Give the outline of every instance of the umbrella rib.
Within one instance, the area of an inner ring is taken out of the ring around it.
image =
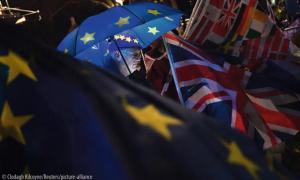
[[[124,57],[122,52],[121,51],[120,47],[119,47],[117,42],[113,39],[112,42],[113,40],[115,44],[123,60],[125,64],[127,69],[128,69],[129,73],[132,74],[132,73],[126,61],[125,57]]]
[[[143,24],[147,22],[142,18],[138,16],[133,12],[130,10],[125,7],[127,6],[121,6],[121,7],[132,14],[137,18],[143,22]]]

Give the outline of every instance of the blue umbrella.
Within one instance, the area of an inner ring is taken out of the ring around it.
[[[59,50],[76,57],[77,59],[89,61],[96,65],[115,71],[115,62],[112,62],[109,49],[113,47],[119,51],[124,61],[127,59],[123,57],[122,48],[137,47],[144,48],[151,44],[156,39],[160,37],[167,32],[175,28],[179,25],[182,14],[180,11],[161,4],[144,2],[123,6],[115,7],[97,15],[89,17],[76,29],[65,37],[58,47]],[[130,68],[125,61],[125,64],[130,73]]]
[[[129,59],[131,58],[126,58],[126,54],[128,54],[126,49],[131,48],[140,49],[142,48],[135,36],[129,31],[125,31],[121,33],[116,35],[112,38],[109,38],[101,42],[95,44],[81,52],[77,54],[75,53],[76,45],[76,39],[78,36],[78,28],[77,28],[67,35],[58,46],[58,50],[63,52],[66,54],[76,57],[78,60],[87,61],[95,65],[109,70],[116,73],[125,75],[132,72],[130,69],[130,62],[125,62],[125,59]],[[116,56],[117,52],[122,58],[122,62],[116,60]],[[128,71],[127,73],[124,73],[124,67],[126,67]],[[123,69],[123,71],[119,70]]]
[[[168,6],[155,3],[143,2],[134,4],[114,7],[106,11],[94,16],[88,18],[79,26],[77,34],[76,49],[76,54],[77,54],[92,46],[98,42],[101,42],[110,37],[123,31],[130,29],[136,36],[139,40],[141,45],[145,48],[147,46],[157,38],[161,36],[165,33],[179,26],[182,14],[181,12]]]
[[[60,43],[57,48],[59,51],[64,52],[64,53],[69,55],[74,56],[76,55],[76,44],[78,32],[78,28],[75,29],[66,36]]]
[[[130,74],[132,72],[132,68],[128,67],[133,63],[127,62],[124,61],[128,59],[128,49],[132,50],[141,49],[141,47],[138,40],[132,34],[127,31],[124,31],[123,33],[115,35],[113,39],[107,39],[101,42],[99,42],[86,49],[82,52],[74,56],[78,59],[91,62],[93,64],[103,68],[108,69],[113,72],[120,73],[120,69],[122,69],[122,67],[126,67],[126,68]],[[117,59],[121,59],[115,57],[116,53],[122,57],[121,60],[123,61],[116,61]]]

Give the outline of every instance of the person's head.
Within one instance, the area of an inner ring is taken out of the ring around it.
[[[142,60],[141,50],[138,48],[123,48],[119,51],[117,50],[111,53],[113,60],[116,62],[121,73],[123,75],[126,77],[136,71],[140,71],[141,69],[141,62],[142,64],[141,58]]]

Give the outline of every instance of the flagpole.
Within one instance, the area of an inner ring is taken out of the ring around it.
[[[165,37],[163,37],[163,40],[165,48],[167,52],[169,62],[172,74],[173,74],[174,82],[179,98],[180,102],[184,107],[185,105],[185,103],[184,103],[182,94],[180,90],[180,88],[177,77],[176,72],[174,65],[173,55],[172,54],[168,44],[166,42]]]
[[[141,64],[143,65],[143,69],[145,70],[146,73],[145,59],[145,57],[142,49],[140,49],[140,51],[142,59],[143,62]]]
[[[160,95],[161,94],[163,97],[167,91],[169,87],[171,82],[172,82],[173,78],[172,80],[172,74],[171,70],[170,70],[167,76],[167,80],[165,82],[163,86],[163,90],[162,88]]]

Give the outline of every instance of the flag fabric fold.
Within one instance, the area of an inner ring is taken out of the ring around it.
[[[269,148],[281,142],[281,140],[277,137],[274,134],[263,118],[261,118],[259,112],[255,107],[245,91],[245,87],[252,76],[247,70],[228,63],[219,57],[210,55],[173,34],[170,33],[165,36],[166,46],[168,50],[170,63],[173,70],[173,75],[176,82],[178,94],[181,96],[181,101],[183,105],[189,109],[207,114],[217,119],[224,124],[240,131],[248,135],[250,129],[254,127],[264,141],[264,148]]]
[[[266,122],[268,125],[281,139],[286,140],[300,131],[300,116],[299,112],[300,102],[300,95],[299,97],[300,89],[300,83],[299,79],[300,69],[297,65],[293,64],[292,58],[288,61],[271,61],[267,62],[264,66],[255,72],[253,72],[251,77],[248,82],[246,89],[247,94],[255,106],[261,116]]]

